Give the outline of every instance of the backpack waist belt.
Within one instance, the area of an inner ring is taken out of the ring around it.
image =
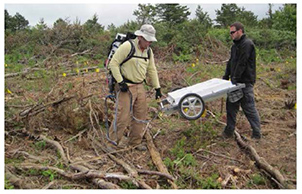
[[[129,80],[123,76],[123,80],[127,83],[134,84],[141,84],[145,81],[139,82],[134,82],[130,80]]]

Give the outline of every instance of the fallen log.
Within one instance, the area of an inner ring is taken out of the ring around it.
[[[121,188],[117,185],[106,181],[99,177],[105,176],[103,178],[107,178],[111,177],[107,174],[103,174],[99,172],[95,173],[94,171],[91,171],[87,168],[80,165],[70,165],[70,167],[79,171],[80,171],[80,173],[71,175],[60,169],[54,167],[50,167],[48,168],[57,172],[57,173],[62,175],[71,179],[76,179],[75,177],[87,176],[85,177],[87,178],[91,178],[93,183],[99,187],[99,188],[108,189],[119,189]],[[51,140],[42,135],[38,136],[31,135],[28,131],[24,130],[23,131],[26,135],[31,137],[34,139],[42,139],[46,142],[52,145],[57,149],[61,156],[64,162],[68,165],[69,161],[66,156],[62,147],[57,141]],[[45,166],[39,166],[40,169],[45,168]],[[122,176],[117,179],[122,179],[126,177]],[[111,176],[117,178],[118,177],[116,174],[115,176]],[[89,175],[84,175],[87,174],[89,171]]]
[[[128,173],[130,176],[134,178],[132,181],[135,185],[141,188],[146,189],[152,189],[151,187],[144,182],[138,174],[137,170],[129,165],[125,162],[117,158],[106,150],[100,143],[95,141],[95,144],[99,146],[109,157],[110,158],[118,164],[122,166]]]
[[[92,49],[88,49],[80,53],[78,53],[78,52],[71,55],[69,56],[72,57],[79,55],[82,55],[90,52],[91,50]]]
[[[226,187],[232,176],[231,174],[227,174],[225,178],[221,183],[221,185],[224,189]]]
[[[234,158],[232,158],[228,156],[220,154],[215,153],[201,148],[195,152],[193,153],[195,154],[199,152],[205,152],[211,154],[215,156],[221,157],[227,159],[238,162],[242,164],[243,164],[245,163],[241,161]]]
[[[149,132],[148,129],[144,135],[147,141],[147,146],[151,156],[153,162],[156,166],[159,171],[165,174],[171,175],[170,174],[167,169],[162,160],[159,153],[156,148],[153,142],[152,137]],[[170,185],[171,183],[171,185],[173,189],[177,189],[177,186],[174,181],[170,180],[167,180]]]
[[[109,157],[117,163],[121,165],[126,170],[130,176],[135,178],[135,182],[134,180],[132,181],[134,184],[138,184],[139,187],[145,189],[153,189],[143,181],[139,176],[137,170],[132,167],[123,161],[117,158],[111,154],[108,154]]]
[[[12,151],[7,154],[11,154],[12,156],[17,155],[22,155],[23,157],[31,159],[39,162],[42,163],[42,161],[46,159],[45,157],[39,157],[29,154],[28,152],[16,150],[17,151]]]
[[[286,180],[280,172],[280,171],[271,166],[263,157],[260,157],[256,150],[250,145],[243,141],[240,134],[235,130],[235,135],[237,143],[241,146],[240,147],[247,151],[252,157],[255,161],[257,166],[261,169],[265,170],[271,176],[277,180],[283,188],[288,189],[292,189],[294,188],[287,184]]]
[[[81,172],[77,173],[70,173],[66,172],[63,170],[55,167],[49,166],[45,166],[34,164],[21,164],[18,168],[30,169],[45,170],[51,170],[55,172],[60,175],[72,180],[87,179],[85,178],[92,179],[96,179],[98,180],[93,180],[100,188],[109,189],[116,189],[120,188],[116,185],[105,181],[104,178],[113,178],[121,180],[130,180],[131,178],[127,176],[123,175],[115,174],[112,173],[108,174],[98,171],[94,170],[90,170],[84,167],[72,167],[82,170]]]
[[[24,76],[29,73],[33,71],[39,71],[44,69],[38,68],[33,68],[29,69],[31,68],[27,68],[25,69],[21,72],[6,74],[5,73],[5,78],[9,78],[18,76],[22,75],[20,76]]]
[[[43,187],[41,189],[45,190],[51,188],[53,184],[54,185],[56,182],[57,181],[52,181]]]
[[[142,174],[155,175],[164,177],[171,180],[172,181],[176,180],[174,178],[174,177],[169,174],[164,173],[156,171],[143,170],[139,169],[138,170],[137,169],[138,173]]]
[[[60,155],[64,162],[69,162],[66,156],[62,147],[57,141],[51,140],[42,135],[40,135],[39,138],[45,141],[45,142],[50,144],[54,146],[58,151]]]
[[[19,115],[21,117],[33,116],[45,110],[47,108],[45,107],[51,106],[55,107],[59,105],[59,104],[72,99],[76,97],[75,95],[73,96],[67,97],[63,97],[62,99],[48,103],[44,105],[38,104],[34,105],[34,106],[20,112]]]
[[[11,184],[20,189],[31,189],[29,188],[23,183],[23,179],[20,178],[15,175],[9,171],[10,170],[5,169],[5,177]]]
[[[239,144],[242,149],[246,150],[255,161],[256,166],[260,169],[262,169],[266,172],[274,179],[278,182],[279,187],[283,189],[294,189],[294,187],[288,184],[286,180],[280,172],[280,171],[274,168],[269,164],[267,162],[264,158],[259,156],[256,150],[250,145],[243,140],[237,130],[234,131],[237,143]],[[216,117],[212,112],[208,111],[213,118],[219,123],[226,126],[226,123],[219,121]]]
[[[108,182],[101,178],[94,178],[93,177],[92,182],[100,188],[105,189],[119,189],[121,188],[117,185],[110,182]],[[71,165],[70,167],[75,170],[77,170],[83,172],[87,172],[89,169],[80,165]]]
[[[153,171],[141,169],[137,169],[137,172],[140,174],[154,175],[161,176],[165,178],[169,179],[173,181],[175,180],[174,177],[169,174],[164,173],[156,171]],[[134,148],[125,148],[127,149],[122,149],[114,152],[102,154],[102,155],[95,157],[85,161],[84,160],[80,161],[73,162],[72,164],[79,164],[93,161],[101,159],[105,156],[109,155],[107,154],[111,154],[127,151],[132,149]]]

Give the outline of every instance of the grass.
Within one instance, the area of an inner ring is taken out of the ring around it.
[[[182,137],[181,139],[177,141],[175,146],[170,150],[171,158],[167,157],[164,160],[165,165],[171,170],[174,171],[182,167],[193,167],[197,165],[196,159],[192,154],[187,152],[186,149],[187,141],[186,137]]]
[[[15,189],[13,185],[9,182],[10,181],[5,178],[5,187],[4,185],[5,189]]]
[[[57,173],[52,171],[52,170],[45,170],[47,171],[42,171],[42,175],[45,177],[49,177],[49,180],[52,181],[55,179],[56,174]]]
[[[183,166],[179,168],[179,172],[180,176],[177,180],[177,184],[181,190],[182,189],[221,189],[221,183],[217,181],[219,176],[219,174],[217,172],[213,171],[213,173],[205,177],[201,175],[195,167],[194,168],[190,167],[185,167]]]
[[[193,85],[202,81],[207,80],[211,78],[221,78],[224,74],[224,72],[226,67],[225,65],[227,64],[206,64],[199,61],[195,62],[197,63],[190,63],[186,68],[186,72],[190,74],[189,75],[186,80],[189,85]]]
[[[22,72],[24,68],[24,65],[23,64],[19,64],[5,63],[5,72],[6,74],[11,73]]]
[[[15,158],[5,158],[5,164],[12,164],[17,165],[23,162],[24,161],[24,157],[22,155],[21,157]]]
[[[42,150],[46,147],[46,143],[45,140],[41,140],[43,141],[39,141],[34,144],[36,149],[38,150]]]
[[[122,189],[137,189],[139,188],[130,181],[122,181],[124,182],[120,182],[119,185]]]

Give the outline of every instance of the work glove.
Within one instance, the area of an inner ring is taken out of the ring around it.
[[[231,81],[231,82],[233,85],[237,85],[237,81],[236,80],[232,78]]]
[[[129,89],[127,84],[123,81],[119,83],[118,82],[120,89],[120,91],[123,92],[127,92]]]
[[[155,98],[156,100],[161,98],[162,96],[160,88],[156,88],[155,90],[156,90]]]
[[[225,80],[229,80],[229,76],[223,76],[222,79]]]

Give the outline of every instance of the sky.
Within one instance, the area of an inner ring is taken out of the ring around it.
[[[73,1],[63,4],[62,1],[52,1],[56,3],[37,3],[33,2],[27,3],[23,3],[23,1],[10,3],[12,1],[6,1],[4,7],[12,17],[18,12],[28,20],[30,26],[35,26],[42,18],[47,25],[51,27],[58,18],[67,19],[72,23],[78,19],[82,24],[93,17],[94,14],[97,14],[99,23],[106,27],[112,23],[116,26],[120,26],[129,20],[136,20],[136,16],[133,15],[134,10],[138,10],[138,3],[134,2],[122,1],[118,2],[113,0],[110,5],[107,1],[107,3],[98,3],[89,1],[86,3]],[[216,19],[216,14],[215,10],[220,10],[221,6],[221,2],[209,4],[202,3],[203,1],[186,4],[182,3],[185,1],[172,1],[188,6],[191,13],[190,18],[194,18],[196,9],[199,4],[202,7],[204,12],[207,12],[212,19]],[[244,4],[237,3],[237,7],[244,7],[248,11],[252,11],[258,18],[258,20],[269,16],[267,15],[268,7],[268,3],[258,3]],[[283,4],[277,3],[273,5],[273,11],[278,10]],[[138,1],[141,3],[150,3],[150,1]]]

